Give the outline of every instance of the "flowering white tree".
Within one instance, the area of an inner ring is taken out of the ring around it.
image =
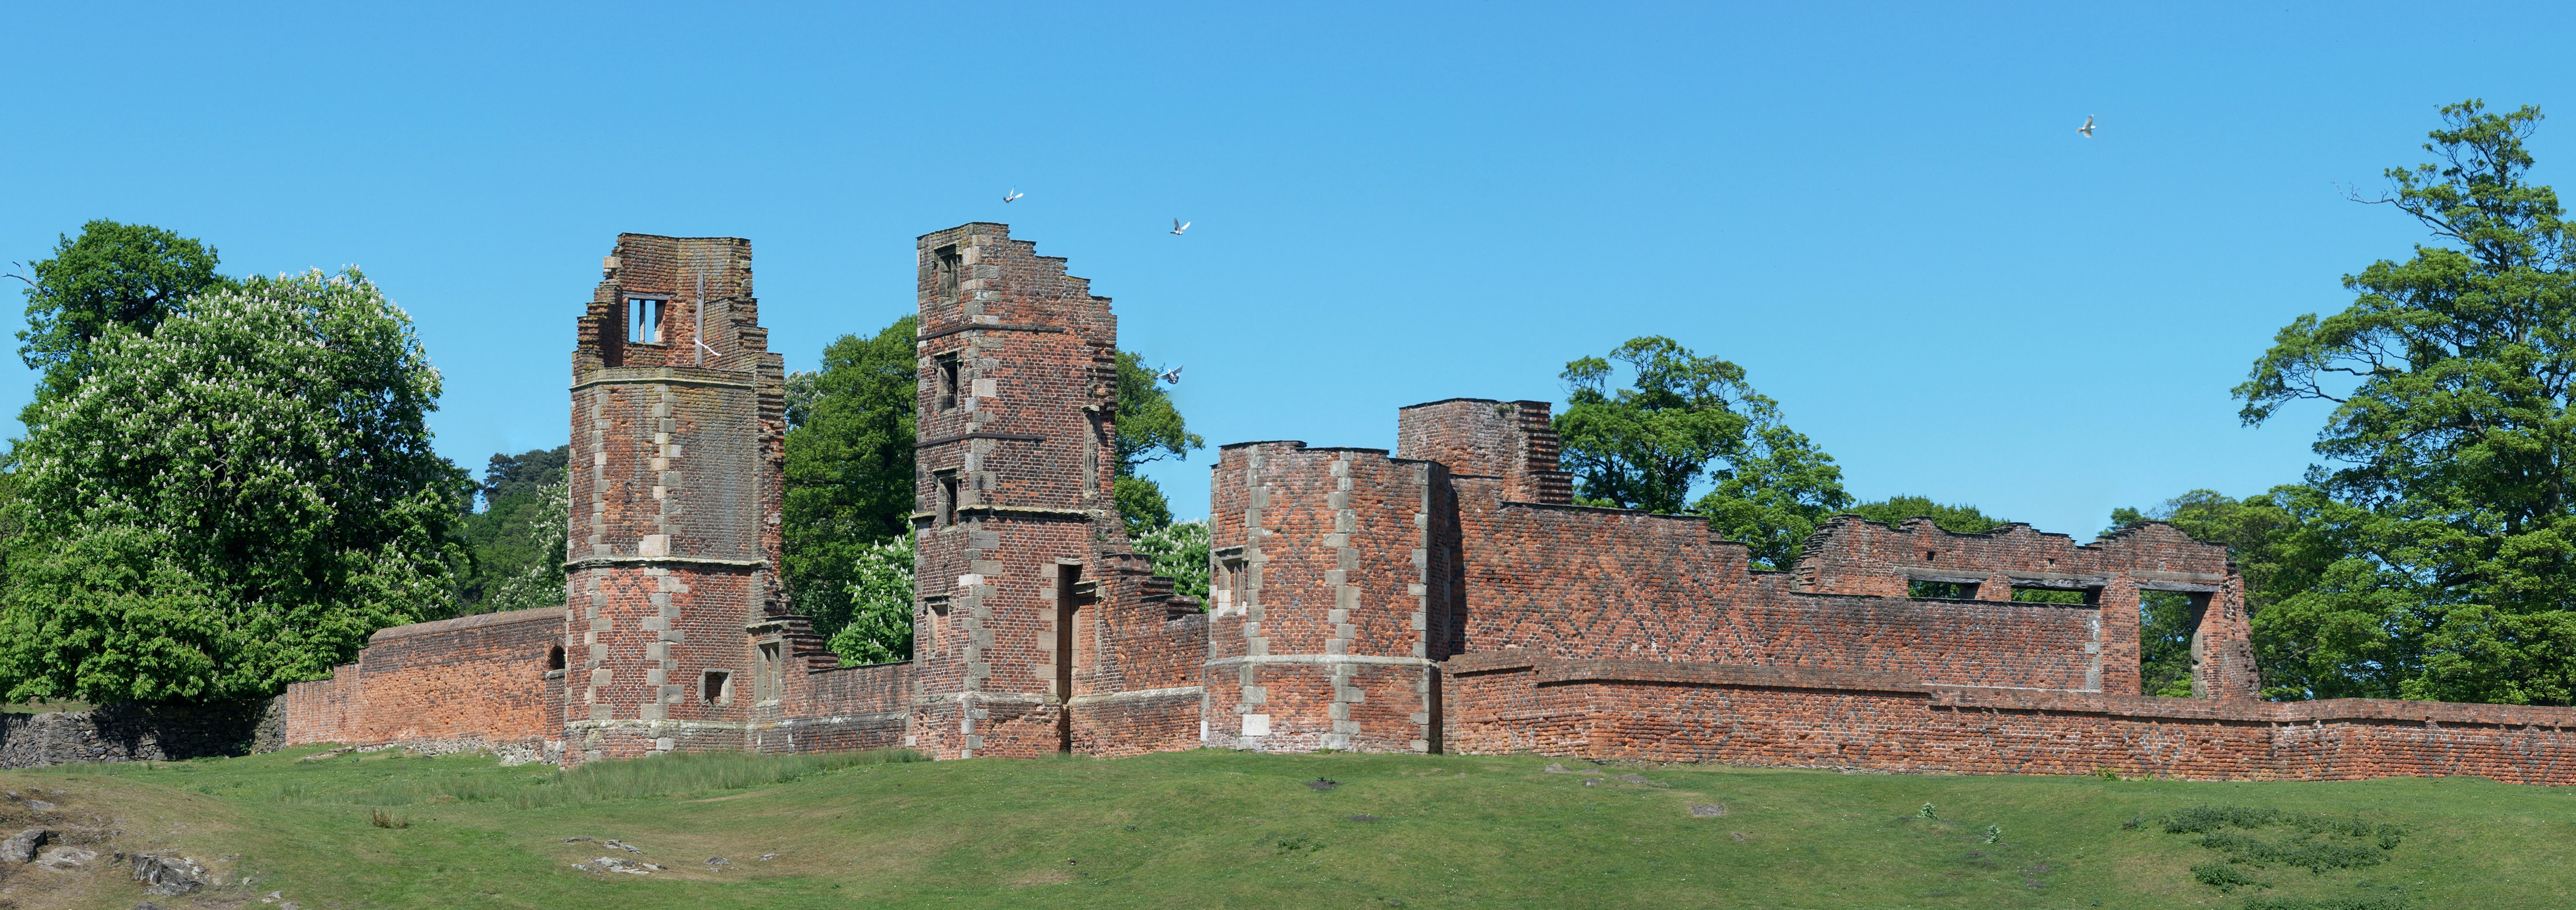
[[[406,316],[355,270],[252,280],[200,296],[150,334],[112,325],[90,345],[90,372],[76,389],[33,410],[20,461],[6,596],[0,598],[0,687],[8,698],[204,700],[267,695],[347,661],[375,630],[444,611],[450,593],[448,528],[461,510],[465,474],[433,452],[425,415],[435,409],[440,383]]]
[[[851,663],[876,663],[909,660],[912,654],[915,537],[908,534],[861,548],[852,561],[848,595],[852,605],[850,621],[830,637],[829,648]]]
[[[534,516],[526,520],[530,538],[545,557],[515,576],[505,579],[484,598],[483,613],[551,607],[563,608],[567,601],[565,558],[569,532],[569,475],[564,479],[542,489]]]

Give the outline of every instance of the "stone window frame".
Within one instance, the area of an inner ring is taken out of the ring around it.
[[[667,346],[667,332],[664,324],[668,319],[671,303],[675,295],[666,294],[624,293],[627,345]],[[646,322],[638,304],[649,304],[652,315],[650,338],[637,338]]]
[[[963,489],[963,479],[959,469],[936,469],[932,472],[934,500],[932,514],[934,529],[944,529],[957,525],[956,513],[960,507]]]
[[[934,413],[943,414],[954,411],[962,406],[968,381],[964,374],[962,350],[953,350],[932,355],[931,383]]]
[[[931,266],[934,272],[934,282],[941,300],[956,302],[962,295],[962,285],[965,279],[965,267],[963,251],[958,244],[949,244],[933,250]]]
[[[723,706],[732,704],[735,687],[732,681],[738,672],[729,668],[707,668],[700,673],[699,697],[701,702]],[[710,687],[714,689],[714,695],[709,694]]]
[[[755,655],[760,669],[754,676],[753,703],[757,706],[774,706],[782,701],[785,675],[784,668],[788,657],[782,637],[768,637],[755,642]]]
[[[1211,587],[1211,599],[1221,594],[1224,598],[1217,606],[1217,613],[1242,612],[1246,606],[1246,580],[1248,565],[1245,546],[1238,545],[1211,550],[1212,567],[1215,573]]]

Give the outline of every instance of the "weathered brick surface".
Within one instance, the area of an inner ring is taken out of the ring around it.
[[[1702,519],[1573,506],[1546,402],[1449,399],[1400,409],[1396,452],[1262,441],[1224,446],[1211,473],[1212,589],[1205,614],[1130,550],[1114,503],[1117,323],[1106,299],[1002,225],[975,223],[919,237],[915,658],[906,664],[842,667],[803,618],[785,613],[776,578],[781,372],[756,321],[747,241],[622,235],[579,333],[572,404],[576,501],[565,612],[386,631],[353,667],[290,691],[285,711],[297,741],[557,735],[568,762],[685,749],[797,751],[907,745],[939,756],[1125,755],[1206,745],[1261,750],[1458,751],[1983,773],[2147,773],[2207,779],[2327,779],[2461,772],[2536,783],[2574,783],[2576,710],[2393,702],[2260,703],[2240,578],[2220,549],[2153,523],[2084,543],[2017,525],[1962,536],[1917,519],[1892,527],[1843,516],[1821,526],[1789,572],[1753,571],[1745,546],[1718,538]],[[2143,591],[2176,592],[2193,602],[2195,698],[2139,696],[2139,606]],[[628,343],[626,300],[667,300],[660,342]],[[569,679],[525,672],[555,642],[571,649]],[[2012,601],[2015,588],[2082,592],[2081,604]],[[1907,597],[1917,581],[1965,586],[1961,600]],[[709,698],[708,671],[731,680],[724,698]]]
[[[1658,662],[1559,660],[1535,655],[1477,655],[1448,665],[1452,742],[1465,752],[1521,752],[1584,757],[1978,773],[2086,774],[2107,767],[2123,774],[2230,780],[2343,780],[2395,775],[2473,774],[2516,783],[2576,784],[2576,712],[2568,709],[2367,700],[2280,703],[1933,686],[1893,673]]]
[[[562,611],[550,608],[473,616],[386,629],[374,634],[356,663],[337,667],[330,679],[293,684],[283,697],[287,743],[372,743],[417,740],[480,740],[538,747],[559,734],[558,702],[548,696],[560,687],[548,679],[551,650],[560,643]]]
[[[1205,652],[1204,627],[1194,603],[1180,602],[1130,551],[1111,496],[1116,464],[1116,317],[1084,279],[1068,275],[1062,258],[1035,255],[1033,244],[1009,238],[1006,226],[977,223],[922,236],[917,243],[920,371],[916,591],[916,691],[909,743],[940,757],[1023,756],[1070,750],[1108,754],[1196,745],[1198,703],[1197,661]]]
[[[1212,547],[1228,569],[1208,662],[1209,743],[1255,749],[1297,751],[1327,748],[1375,751],[1428,750],[1433,739],[1429,698],[1437,623],[1429,607],[1430,547],[1448,519],[1432,515],[1433,487],[1446,483],[1446,471],[1435,463],[1390,458],[1384,450],[1310,448],[1294,441],[1225,446],[1214,472]]]

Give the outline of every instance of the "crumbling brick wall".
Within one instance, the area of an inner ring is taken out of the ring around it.
[[[1064,259],[1035,255],[1033,243],[1009,238],[1007,226],[975,222],[918,239],[919,367],[916,586],[916,691],[909,743],[939,757],[1026,756],[1076,749],[1103,753],[1194,745],[1198,694],[1175,670],[1181,655],[1204,653],[1204,642],[1187,640],[1172,599],[1137,570],[1111,495],[1117,466],[1116,322],[1108,298],[1092,295],[1087,280],[1067,274]]]
[[[573,354],[571,583],[562,641],[574,656],[566,698],[568,762],[624,757],[681,749],[741,749],[748,725],[780,716],[785,656],[769,657],[762,647],[795,651],[803,644],[776,627],[756,643],[746,627],[785,614],[776,578],[784,372],[779,356],[768,352],[752,289],[750,245],[739,238],[680,238],[624,233],[604,265]],[[658,316],[656,330],[640,334],[631,324],[636,315]]]
[[[548,696],[558,685],[548,678],[563,623],[561,610],[546,608],[470,616],[385,629],[372,635],[358,662],[336,668],[332,678],[290,685],[286,694],[286,742],[290,745],[327,742],[362,744],[472,740],[536,747],[557,736],[561,721],[556,702]]]
[[[2386,776],[2472,774],[2515,783],[2576,784],[2576,709],[2367,700],[2276,703],[1934,686],[1897,674],[1832,669],[1606,660],[1561,660],[1530,652],[1466,656],[1447,663],[1451,742],[1462,751],[1489,754],[1521,752],[1591,758],[1879,769],[1904,772],[2151,775],[2210,780],[2350,780]]]
[[[2196,613],[2194,677],[2196,695],[2243,700],[2258,694],[2241,579],[2228,562],[2226,548],[2196,541],[2167,524],[2147,523],[2106,534],[2091,544],[2079,545],[2068,535],[2043,533],[2016,522],[1979,534],[1956,534],[1918,517],[1893,527],[1843,515],[1818,528],[1792,572],[1797,590],[1829,593],[1904,596],[1912,582],[1943,582],[1967,586],[1978,601],[2009,602],[2015,588],[2082,592],[2098,608],[2103,624],[2100,684],[2085,687],[2120,693],[2138,693],[2140,590],[2180,592],[2193,600]]]
[[[782,701],[788,707],[769,719],[754,723],[746,734],[748,750],[773,753],[832,751],[901,747],[906,733],[913,685],[913,663],[905,662],[859,665],[837,665],[825,668],[790,667],[789,688]]]

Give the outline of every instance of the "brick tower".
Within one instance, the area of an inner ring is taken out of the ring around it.
[[[922,236],[918,242],[919,376],[918,444],[915,680],[909,744],[939,757],[1028,756],[1074,749],[1075,731],[1068,708],[1081,677],[1096,676],[1103,645],[1101,614],[1134,584],[1123,526],[1113,505],[1116,324],[1107,299],[1091,295],[1087,280],[1066,275],[1065,259],[1035,255],[1032,243],[1010,239],[1005,224],[974,223]]]
[[[1310,448],[1297,441],[1226,445],[1212,474],[1211,543],[1217,566],[1207,674],[1207,744],[1263,751],[1438,751],[1440,738],[1438,661],[1448,656],[1448,590],[1455,526],[1447,469],[1435,462],[1393,458],[1380,449]]]
[[[739,750],[762,705],[775,706],[792,658],[818,649],[784,611],[775,572],[778,564],[783,377],[781,358],[768,352],[752,292],[750,244],[743,239],[620,235],[584,317],[573,359],[570,470],[573,507],[569,534],[564,731],[567,764],[671,750]]]

